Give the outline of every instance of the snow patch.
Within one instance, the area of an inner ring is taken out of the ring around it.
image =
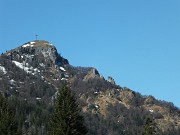
[[[41,98],[37,97],[36,96],[36,100],[41,100]]]
[[[151,109],[149,111],[152,113],[155,111]]]
[[[26,44],[22,46],[24,48],[29,47],[33,47],[35,45],[30,44]]]
[[[12,61],[14,64],[20,68],[26,70],[23,68],[25,68],[22,63],[16,61]]]
[[[3,73],[3,74],[7,74],[7,72],[5,68],[6,67],[0,66],[0,71],[4,72]]]
[[[34,44],[36,42],[30,42],[30,44]]]
[[[8,81],[10,82],[9,83],[12,85],[14,85],[14,84],[16,81],[12,79]]]
[[[46,78],[43,76],[41,76],[41,79],[44,80]]]
[[[99,108],[99,106],[97,105],[94,106],[97,108]]]
[[[40,69],[39,71],[36,67],[34,70],[34,71],[40,73]]]
[[[45,67],[45,64],[42,63],[38,64],[42,67]]]
[[[63,80],[67,81],[69,79],[64,78],[60,79],[63,81]]]
[[[26,65],[28,65],[30,67],[27,67],[22,63],[16,61],[12,61],[16,66],[24,70],[25,72],[30,73],[33,75],[35,75],[35,74],[31,72],[33,71],[37,73],[40,73],[40,70],[36,69],[38,68],[32,69],[34,68],[30,66],[29,65],[29,64],[26,63]]]
[[[58,81],[60,79],[53,79],[54,81]]]
[[[60,67],[61,70],[65,72],[66,70],[62,67]]]
[[[64,77],[69,78],[69,75],[67,74],[64,75],[66,76]]]
[[[33,55],[25,54],[27,55],[23,55],[27,58],[33,58],[35,56]]]

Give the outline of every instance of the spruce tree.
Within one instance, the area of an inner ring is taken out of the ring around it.
[[[84,124],[84,120],[82,116],[80,114],[80,109],[76,101],[74,96],[72,95],[71,90],[65,86],[61,89],[60,89],[55,102],[55,108],[53,113],[50,118],[49,123],[49,130],[48,134],[51,135],[86,135],[87,133],[87,129]]]
[[[6,99],[2,96],[1,91],[0,94],[0,135],[16,135],[20,134],[18,132],[18,126],[17,122],[15,118],[15,113],[13,113],[13,112],[10,108]]]
[[[153,122],[149,117],[148,119],[147,117],[146,122],[144,126],[144,128],[142,134],[143,135],[154,135],[156,133],[155,128]]]

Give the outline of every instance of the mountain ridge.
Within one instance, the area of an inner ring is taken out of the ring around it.
[[[143,96],[139,93],[132,90],[126,87],[121,87],[117,85],[112,77],[108,77],[108,80],[104,79],[94,67],[75,67],[69,64],[68,60],[58,54],[57,49],[47,41],[43,40],[35,40],[26,43],[1,55],[0,58],[0,84],[1,88],[0,90],[6,97],[10,99],[13,97],[20,101],[28,103],[27,108],[31,105],[40,110],[43,114],[42,118],[36,121],[32,124],[33,119],[26,116],[30,114],[25,113],[22,122],[22,128],[26,120],[29,128],[23,130],[24,132],[33,131],[35,126],[38,130],[42,130],[42,126],[47,124],[41,120],[44,118],[46,119],[52,109],[53,103],[56,97],[57,91],[60,87],[61,88],[66,82],[76,96],[79,103],[82,108],[82,112],[86,119],[86,123],[90,129],[89,134],[113,134],[115,135],[120,133],[125,134],[136,134],[142,131],[145,117],[149,117],[153,119],[157,128],[157,132],[161,134],[169,132],[172,133],[179,133],[180,125],[180,110],[171,103],[160,101],[151,96]],[[36,125],[36,123],[40,123],[40,125]],[[109,129],[107,125],[111,125]],[[35,117],[37,117],[34,113]]]

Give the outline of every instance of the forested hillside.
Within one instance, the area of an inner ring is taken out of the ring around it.
[[[5,100],[14,116],[16,122],[18,134],[35,135],[47,135],[49,126],[48,123],[50,116],[54,111],[54,106],[58,95],[58,91],[62,89],[66,85],[74,95],[80,108],[80,114],[83,116],[85,125],[88,129],[88,135],[131,135],[146,134],[147,129],[153,132],[153,134],[164,135],[180,135],[180,110],[171,103],[164,101],[160,101],[152,96],[145,96],[126,87],[122,87],[116,84],[114,79],[110,77],[106,80],[94,67],[75,67],[69,63],[67,59],[63,58],[57,51],[53,45],[46,41],[34,40],[36,41],[28,42],[16,48],[6,52],[0,56],[0,91],[2,94],[0,101]],[[0,103],[0,119],[2,120],[4,114],[2,112],[4,106]],[[4,125],[1,121],[0,126]]]

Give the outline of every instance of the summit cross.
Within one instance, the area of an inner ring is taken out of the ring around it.
[[[35,37],[36,35],[36,41],[38,36],[36,33]]]

